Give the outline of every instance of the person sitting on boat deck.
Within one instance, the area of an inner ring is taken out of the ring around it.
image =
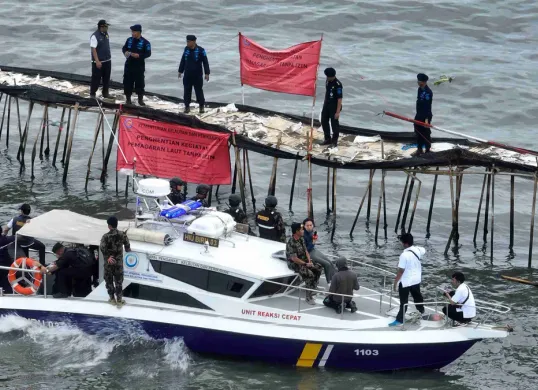
[[[118,219],[114,216],[110,216],[107,221],[109,232],[105,233],[101,239],[100,245],[100,249],[103,255],[106,260],[104,266],[104,278],[107,291],[109,295],[109,303],[121,305],[125,304],[123,297],[123,250],[125,246],[125,251],[130,252],[130,242],[126,233],[118,230]]]
[[[445,296],[449,299],[448,312],[446,307],[443,307],[443,313],[453,320],[459,323],[469,323],[476,315],[476,310],[474,297],[472,291],[465,282],[465,275],[461,272],[455,272],[452,276],[451,282],[456,291],[445,292]]]
[[[422,314],[424,313],[424,307],[420,303],[424,301],[420,289],[422,268],[421,263],[421,259],[425,253],[425,249],[414,245],[414,239],[411,233],[404,233],[399,238],[405,249],[400,256],[398,266],[398,271],[394,283],[394,291],[399,291],[400,308],[395,321],[389,324],[389,326],[395,326],[403,324],[403,318],[407,309],[408,297],[411,292],[416,309]]]
[[[132,36],[127,39],[122,49],[122,51],[126,59],[124,70],[124,76],[123,81],[124,87],[124,91],[126,98],[126,104],[132,104],[131,97],[134,87],[138,96],[138,102],[140,106],[146,106],[143,101],[145,84],[144,78],[145,68],[145,60],[151,56],[151,45],[148,40],[141,36],[142,28],[140,24],[131,25]]]
[[[321,115],[321,122],[324,134],[324,141],[321,145],[331,145],[336,148],[339,136],[339,120],[342,107],[343,93],[343,85],[336,77],[336,70],[333,68],[326,68],[324,72],[327,77],[326,82],[326,91],[325,98]],[[332,129],[332,139],[331,136],[331,127]]]
[[[92,65],[92,71],[90,91],[90,97],[94,99],[102,79],[102,94],[103,98],[110,98],[109,91],[109,87],[111,72],[111,55],[108,31],[108,23],[104,20],[100,20],[97,25],[97,29],[91,36],[90,41]]]
[[[25,236],[18,236],[17,243],[24,252],[26,257],[29,257],[29,248],[38,251],[39,255],[39,261],[41,265],[45,265],[45,255],[46,247],[42,242],[34,238]],[[6,235],[11,229],[13,237],[26,223],[30,223],[31,217],[29,215],[31,212],[31,206],[28,204],[23,204],[20,208],[21,214],[18,216],[11,219],[3,230],[3,234]]]
[[[329,285],[336,271],[335,267],[331,261],[320,251],[315,247],[318,238],[317,231],[314,231],[314,227],[313,220],[307,217],[303,222],[304,228],[304,238],[306,245],[308,251],[313,262],[321,265],[324,269],[326,280]]]
[[[432,106],[433,94],[432,90],[428,87],[427,82],[429,78],[426,74],[420,73],[417,77],[418,88],[416,106],[416,113],[415,120],[431,124],[432,116]],[[417,142],[417,149],[415,156],[423,155],[423,147],[426,153],[430,152],[432,140],[431,139],[431,129],[414,123],[414,130],[416,134]]]
[[[306,288],[314,290],[317,288],[318,282],[322,272],[322,267],[318,264],[313,264],[306,248],[305,242],[303,237],[304,233],[303,225],[299,223],[293,223],[291,226],[292,236],[288,241],[286,247],[286,255],[288,262],[288,267],[302,277]],[[312,291],[306,291],[306,302],[311,305],[315,305],[314,297],[315,293]]]
[[[78,247],[74,248],[66,248],[62,243],[58,242],[53,246],[52,251],[57,257],[57,261],[53,263],[46,268],[47,272],[56,274],[53,298],[68,298],[72,293],[76,297],[84,297],[91,293],[91,279],[93,271],[93,267],[95,260],[85,248]],[[74,280],[75,286],[72,285]]]
[[[202,203],[203,208],[204,207],[209,207],[209,204],[207,199],[207,195],[211,189],[209,185],[205,184],[199,184],[196,188],[196,195],[189,200],[193,200]]]
[[[345,257],[341,257],[336,260],[336,264],[338,271],[332,278],[332,279],[329,291],[331,293],[347,295],[353,295],[353,290],[359,290],[360,288],[356,273],[350,270],[347,265],[347,260]],[[342,306],[343,301],[346,309],[350,309],[352,313],[356,312],[357,308],[355,303],[351,297],[345,297],[334,295],[327,295],[323,302],[325,306],[330,307],[335,309],[337,313],[341,313],[343,309]]]
[[[185,184],[183,180],[178,177],[175,177],[170,180],[170,184],[171,192],[168,196],[168,199],[173,203],[171,204],[175,205],[179,204],[185,201],[185,197],[183,193],[183,185]]]
[[[205,49],[197,45],[196,41],[197,39],[195,35],[187,35],[186,40],[187,44],[182,55],[178,71],[179,80],[184,72],[183,80],[185,113],[189,113],[193,86],[195,91],[197,101],[199,104],[199,114],[204,113],[204,109],[205,99],[203,91],[204,72],[205,74],[205,80],[209,81],[210,70],[207,55]]]
[[[256,214],[256,224],[259,229],[260,238],[286,243],[286,234],[284,222],[281,214],[277,211],[275,209],[278,203],[277,197],[271,195],[265,198],[265,207]]]

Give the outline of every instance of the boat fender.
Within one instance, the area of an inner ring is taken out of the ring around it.
[[[17,270],[10,270],[8,274],[8,280],[12,287],[13,291],[19,294],[24,295],[35,295],[41,285],[42,279],[43,278],[41,273],[33,273],[33,282],[30,283],[29,286],[24,287],[20,285],[16,276]],[[22,257],[15,260],[11,265],[12,268],[21,268],[21,270],[26,268],[35,270],[39,270],[41,266],[39,262],[31,258]]]

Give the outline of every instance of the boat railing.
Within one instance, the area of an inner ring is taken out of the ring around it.
[[[373,265],[362,261],[346,258],[347,262],[353,264],[358,265],[372,269],[383,273],[383,289],[387,288],[386,287],[386,283],[387,277],[396,277],[396,273],[387,270],[383,268],[379,267]],[[338,258],[339,256],[330,255],[326,255],[327,257],[334,258]]]
[[[47,291],[46,287],[47,281],[47,273],[42,273],[42,271],[41,270],[37,270],[24,268],[14,267],[0,266],[0,269],[5,270],[11,271],[11,270],[22,273],[22,276],[16,279],[14,282],[18,282],[22,280],[23,280],[30,285],[32,285],[34,281],[29,280],[25,275],[25,273],[39,273],[43,275],[43,283],[44,287],[43,289],[44,293],[44,297],[47,298]],[[4,296],[3,288],[0,288],[0,296]]]

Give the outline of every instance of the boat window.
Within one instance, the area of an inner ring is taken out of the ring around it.
[[[250,288],[253,284],[253,282],[243,279],[213,271],[177,264],[163,262],[152,260],[151,263],[155,272],[159,273],[201,289],[210,292],[235,297],[242,297]]]
[[[185,293],[151,286],[136,284],[138,283],[131,283],[123,290],[123,296],[133,298],[176,305],[189,307],[208,310],[213,310],[210,308],[189,295]]]
[[[268,296],[284,292],[287,287],[279,285],[267,281],[263,282],[249,298],[255,298],[264,296]],[[271,281],[288,285],[291,284],[296,277],[295,275],[281,278],[271,279]],[[294,281],[294,286],[300,284],[300,279],[298,278]]]

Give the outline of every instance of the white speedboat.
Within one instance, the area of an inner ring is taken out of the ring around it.
[[[109,304],[104,281],[86,297],[57,299],[51,297],[49,290],[43,295],[1,295],[0,300],[0,315],[14,314],[52,326],[68,324],[97,335],[117,327],[129,325],[140,327],[151,337],[159,339],[181,337],[188,348],[195,352],[306,367],[322,367],[368,371],[394,370],[416,368],[438,369],[457,359],[476,343],[484,339],[503,338],[508,334],[506,329],[483,323],[493,313],[506,313],[510,309],[498,304],[486,303],[477,306],[478,316],[470,325],[455,327],[449,322],[428,320],[443,305],[432,301],[427,306],[427,315],[421,318],[413,315],[410,309],[403,327],[389,328],[399,304],[388,290],[364,287],[369,282],[360,278],[362,287],[354,299],[358,308],[356,314],[346,311],[339,314],[323,305],[324,285],[320,284],[315,306],[304,304],[305,290],[298,276],[291,271],[282,257],[286,245],[241,233],[229,215],[214,210],[200,209],[174,219],[160,217],[159,197],[167,194],[168,182],[155,179],[146,179],[139,182],[138,195],[152,195],[142,198],[145,208],[134,221],[120,223],[120,229],[128,228],[132,251],[124,254],[125,281],[123,286],[126,305],[120,308]],[[19,230],[18,234],[49,240],[96,245],[107,230],[106,222],[64,210],[53,210],[37,217]],[[357,261],[359,275],[363,274],[361,266],[383,272],[384,284],[391,286],[390,273]]]

